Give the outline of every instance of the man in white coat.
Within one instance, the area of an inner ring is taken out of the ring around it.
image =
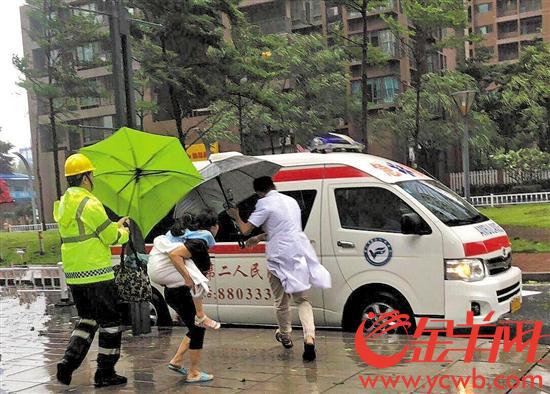
[[[312,307],[307,296],[307,292],[311,287],[324,288],[331,288],[331,278],[329,272],[320,264],[315,252],[302,228],[300,207],[295,199],[277,192],[271,177],[261,177],[254,180],[254,189],[260,198],[257,203],[254,211],[246,222],[242,221],[238,208],[231,208],[228,212],[231,217],[235,219],[241,231],[244,235],[250,234],[254,229],[262,227],[263,233],[248,240],[246,246],[251,247],[267,239],[266,253],[269,279],[275,301],[276,314],[279,328],[276,333],[276,339],[286,348],[291,348],[293,344],[291,337],[291,322],[290,299],[291,295],[298,307],[299,317],[302,325],[304,336],[304,348],[303,359],[308,362],[316,359],[315,346],[315,327]]]

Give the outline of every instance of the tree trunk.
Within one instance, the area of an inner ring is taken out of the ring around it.
[[[57,134],[53,98],[49,98],[49,115],[50,125],[52,136],[52,143],[54,167],[56,190],[57,200],[62,196],[60,177],[59,163],[58,146]]]
[[[42,180],[41,176],[40,163],[40,148],[38,142],[34,145],[33,153],[33,157],[36,164],[36,175],[38,184],[39,198],[39,202],[40,218],[42,226],[42,231],[46,231],[46,223],[44,206],[43,191]],[[37,137],[38,139],[38,134]]]
[[[367,12],[368,0],[363,0],[362,3],[361,12],[363,24],[362,51],[361,62],[361,72],[362,100],[361,123],[361,134],[364,146],[364,152],[368,154],[368,89],[367,78],[368,76],[367,71],[368,63],[367,65],[368,55],[368,41],[367,18]]]
[[[176,96],[174,86],[168,82],[168,88],[171,102],[172,110],[172,114],[176,123],[176,127],[178,135],[178,138],[183,148],[185,149],[185,136],[183,130],[182,124],[182,120],[181,107],[178,101]],[[161,38],[161,46],[164,59],[166,62],[166,39],[163,35]]]
[[[418,156],[419,137],[420,131],[420,100],[421,88],[420,81],[417,81],[415,88],[416,93],[415,114],[415,129],[413,139],[413,149],[415,161],[412,163],[413,168],[417,168]]]
[[[178,138],[183,147],[185,147],[185,136],[183,130],[182,123],[182,119],[181,108],[177,99],[173,85],[169,84],[169,93],[172,107],[172,111],[174,119],[176,123],[176,127],[178,135]]]

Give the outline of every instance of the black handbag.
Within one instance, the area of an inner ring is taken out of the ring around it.
[[[115,277],[115,283],[118,291],[119,297],[122,302],[146,302],[152,300],[152,290],[149,278],[147,274],[147,266],[148,256],[146,255],[137,253],[131,241],[127,244],[132,251],[132,255],[125,256],[125,246],[122,247],[119,266],[113,266]]]

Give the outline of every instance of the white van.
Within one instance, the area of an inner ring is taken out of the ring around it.
[[[295,198],[302,208],[303,226],[322,263],[332,275],[332,288],[327,290],[311,289],[310,296],[317,325],[354,330],[369,311],[377,313],[397,309],[416,318],[428,317],[434,320],[454,320],[456,324],[464,323],[467,311],[473,311],[475,322],[481,323],[490,312],[495,312],[486,322],[494,322],[504,315],[521,308],[521,270],[512,266],[511,244],[504,230],[442,184],[406,166],[381,158],[359,153],[297,153],[260,157],[283,166],[274,178],[278,190]],[[263,243],[252,249],[240,249],[232,226],[225,226],[221,226],[230,231],[221,231],[212,252],[214,265],[206,311],[211,317],[225,323],[261,325],[276,325],[272,296],[267,276]],[[159,305],[161,288],[155,302],[158,314],[166,315],[166,305]],[[253,198],[240,209],[246,216],[253,208]],[[199,170],[207,163],[196,163]],[[295,324],[299,317],[294,313]]]

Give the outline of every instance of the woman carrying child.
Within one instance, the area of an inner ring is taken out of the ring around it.
[[[187,214],[177,220],[168,233],[155,238],[149,257],[148,272],[150,279],[154,282],[165,286],[164,294],[166,302],[176,311],[189,330],[168,366],[171,370],[186,376],[186,382],[205,382],[213,379],[213,375],[200,371],[199,367],[205,332],[205,328],[220,329],[220,324],[204,314],[202,298],[209,293],[207,274],[211,267],[211,263],[208,249],[215,244],[214,238],[219,230],[218,219],[214,212],[207,210],[196,216]],[[189,351],[191,366],[188,370],[183,366],[184,355]]]

